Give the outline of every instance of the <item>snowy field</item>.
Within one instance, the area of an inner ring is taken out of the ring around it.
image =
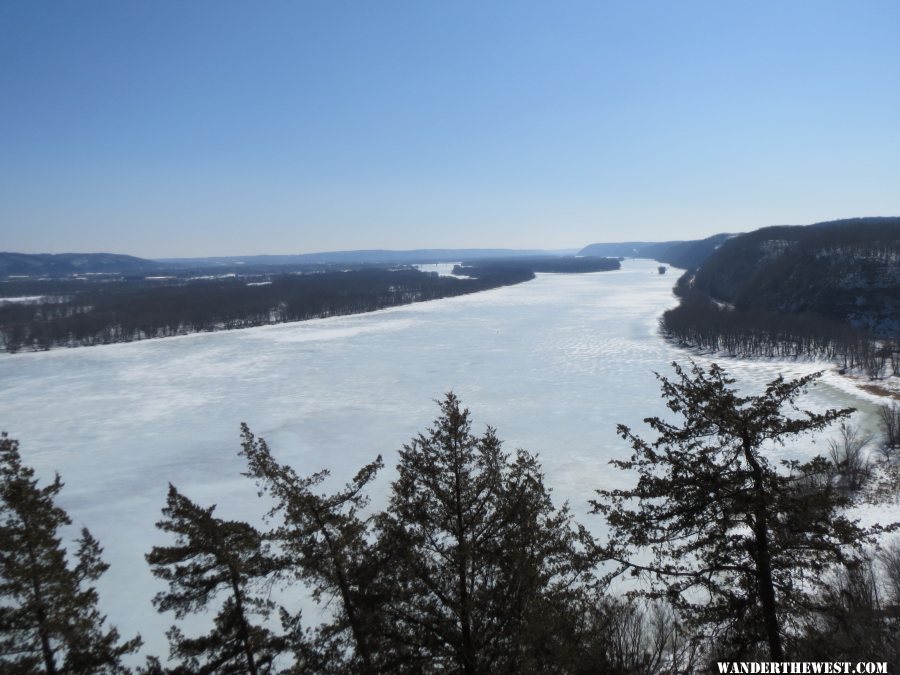
[[[155,531],[169,481],[200,504],[218,503],[217,515],[256,521],[262,510],[253,483],[240,475],[239,424],[243,422],[268,441],[276,456],[303,474],[329,467],[340,485],[380,452],[388,465],[374,491],[376,506],[385,496],[398,449],[437,416],[434,400],[453,389],[473,412],[478,434],[490,423],[511,451],[519,446],[539,454],[557,501],[569,500],[578,518],[601,534],[600,518],[586,515],[593,490],[628,484],[607,462],[626,455],[628,448],[614,433],[617,422],[641,429],[643,417],[665,413],[653,371],[670,373],[669,362],[688,358],[657,337],[657,318],[675,300],[670,292],[678,271],[661,276],[652,261],[625,261],[620,271],[580,275],[541,275],[531,282],[472,295],[389,309],[369,314],[136,343],[0,356],[0,428],[20,440],[23,457],[48,481],[57,470],[66,484],[60,500],[78,526],[88,526],[101,543],[111,568],[100,584],[103,607],[125,638],[141,631],[147,653],[168,654],[164,634],[173,617],[158,615],[149,602],[159,588],[142,557],[155,544],[167,541]],[[812,408],[856,406],[862,422],[874,429],[873,405],[830,372],[803,403]],[[751,392],[781,372],[792,377],[816,370],[812,364],[722,362]],[[799,458],[826,451],[822,441],[780,451]]]

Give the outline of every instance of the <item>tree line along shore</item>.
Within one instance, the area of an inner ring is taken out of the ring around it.
[[[169,276],[155,277],[27,280],[5,281],[2,290],[7,297],[25,299],[21,302],[0,302],[0,345],[9,353],[124,342],[201,332],[225,330],[368,312],[395,306],[473,293],[532,280],[536,272],[583,273],[619,269],[618,259],[603,258],[527,257],[508,260],[477,260],[456,266],[461,278],[413,269],[368,266],[347,270],[325,266],[294,273],[274,270],[200,277]]]

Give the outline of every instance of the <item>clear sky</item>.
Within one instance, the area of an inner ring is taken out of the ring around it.
[[[0,5],[0,250],[31,252],[108,251],[149,257],[289,253],[365,248],[471,247],[572,248],[599,241],[692,238],[777,224],[802,224],[844,217],[900,214],[900,6],[896,0],[578,2],[484,1],[205,0],[1,0]]]

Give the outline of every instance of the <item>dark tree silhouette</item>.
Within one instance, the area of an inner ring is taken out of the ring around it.
[[[188,638],[175,626],[168,632],[172,658],[179,662],[183,670],[194,673],[248,673],[252,675],[270,672],[274,658],[287,647],[284,639],[251,619],[255,616],[265,620],[274,609],[274,604],[254,592],[254,587],[274,571],[275,565],[261,534],[246,522],[221,520],[213,515],[215,507],[203,508],[192,502],[170,485],[163,519],[156,524],[158,528],[176,536],[175,546],[156,546],[146,557],[154,575],[169,583],[169,590],[158,594],[153,601],[160,612],[172,611],[179,620],[189,614],[208,611],[217,595],[224,592],[226,598],[215,615],[213,629],[204,636]]]
[[[71,520],[65,511],[54,504],[63,484],[58,474],[49,485],[40,488],[33,469],[22,463],[17,442],[3,433],[0,437],[0,596],[0,664],[5,673],[125,673],[120,657],[137,650],[141,643],[139,636],[121,644],[116,628],[104,626],[105,618],[98,609],[98,594],[92,585],[109,567],[101,559],[102,548],[86,528],[81,530],[74,566],[70,565],[59,534],[60,528],[71,525]]]
[[[863,544],[875,533],[863,530],[840,513],[847,499],[828,482],[834,468],[821,456],[804,465],[792,461],[780,472],[766,456],[765,444],[781,444],[806,432],[819,430],[848,415],[852,410],[829,410],[821,414],[797,409],[795,400],[819,375],[811,375],[790,382],[778,377],[758,396],[739,396],[731,379],[714,363],[707,371],[696,365],[688,373],[675,363],[676,380],[658,376],[667,406],[680,420],[674,423],[655,416],[645,421],[657,435],[648,442],[623,425],[618,431],[633,447],[630,459],[612,462],[616,467],[639,474],[636,488],[598,492],[601,498],[593,503],[596,512],[606,515],[611,530],[604,556],[621,564],[621,570],[650,579],[648,596],[668,598],[699,627],[716,636],[720,648],[736,656],[753,654],[763,646],[772,660],[783,660],[791,622],[805,613],[825,570],[835,564],[853,565]]]
[[[401,449],[397,480],[393,484],[389,505],[378,521],[379,546],[383,559],[388,634],[386,640],[393,650],[393,668],[398,671],[480,673],[574,672],[586,640],[580,604],[592,567],[588,534],[572,523],[567,507],[554,508],[537,460],[522,449],[512,457],[502,451],[500,441],[490,427],[481,438],[472,435],[469,414],[451,392],[440,404],[441,414],[432,428]],[[593,668],[602,668],[603,662],[594,661]]]
[[[315,600],[334,599],[334,620],[319,627],[313,651],[305,648],[297,660],[307,661],[310,668],[318,672],[332,671],[373,673],[376,669],[376,630],[378,607],[372,592],[372,583],[379,570],[373,559],[368,541],[369,521],[359,515],[369,502],[364,490],[383,465],[381,457],[363,468],[345,488],[331,495],[321,495],[314,492],[330,473],[323,471],[308,477],[300,477],[288,466],[279,464],[273,457],[265,441],[254,436],[246,425],[242,425],[242,453],[248,461],[247,475],[255,479],[262,492],[274,497],[275,503],[268,517],[279,519],[279,525],[269,536],[279,544],[283,555],[282,572],[310,584]],[[285,621],[299,631],[299,618],[285,614]]]

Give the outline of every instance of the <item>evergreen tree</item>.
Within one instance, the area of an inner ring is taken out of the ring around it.
[[[862,545],[872,536],[840,513],[847,500],[829,482],[834,468],[820,456],[805,465],[794,461],[779,469],[767,457],[766,446],[783,443],[805,432],[820,430],[853,411],[832,409],[820,414],[797,409],[795,401],[819,374],[788,382],[779,376],[758,396],[739,396],[725,372],[714,363],[707,371],[694,364],[689,374],[675,363],[676,381],[658,375],[668,408],[681,419],[677,424],[655,416],[644,420],[658,436],[650,443],[620,425],[620,434],[632,444],[632,458],[611,464],[639,475],[635,489],[598,491],[601,499],[594,502],[595,511],[607,515],[611,538],[603,550],[607,558],[621,563],[621,569],[651,579],[650,597],[667,597],[700,628],[710,629],[720,650],[739,657],[766,652],[770,660],[783,660],[790,624],[804,615],[826,570],[835,565],[855,565]]]
[[[266,620],[274,610],[274,603],[255,594],[254,585],[265,579],[276,567],[262,535],[246,522],[221,520],[213,515],[214,507],[202,508],[180,493],[170,484],[163,519],[156,524],[158,528],[176,536],[175,546],[155,546],[146,557],[154,575],[169,583],[169,590],[154,597],[154,604],[160,612],[173,611],[178,620],[192,613],[206,612],[219,593],[227,595],[215,616],[213,630],[199,637],[188,638],[175,626],[168,633],[172,657],[182,664],[179,672],[206,673],[247,673],[251,675],[270,672],[276,656],[286,648],[284,638],[274,634],[267,628],[251,621],[253,616]]]
[[[71,524],[71,518],[54,502],[63,485],[58,474],[49,485],[40,488],[33,469],[22,463],[17,442],[3,433],[0,437],[0,627],[0,664],[6,673],[124,673],[121,657],[136,650],[142,644],[139,636],[121,644],[116,628],[104,628],[105,618],[98,609],[98,594],[92,585],[108,567],[101,559],[102,548],[86,528],[81,530],[74,566],[70,566],[58,530]]]
[[[383,465],[381,457],[361,469],[350,483],[333,494],[319,494],[314,491],[330,474],[326,470],[307,477],[298,476],[293,469],[276,461],[264,440],[253,435],[246,425],[242,425],[242,452],[248,463],[247,475],[256,480],[262,494],[269,494],[276,502],[268,515],[281,523],[269,536],[281,546],[282,572],[310,585],[315,601],[326,602],[334,617],[318,627],[312,648],[302,640],[295,641],[299,666],[315,672],[376,672],[377,625],[379,620],[379,599],[373,594],[374,580],[380,570],[368,542],[369,520],[360,517],[360,513],[369,503],[364,491]],[[299,619],[283,611],[283,621],[296,636],[300,634]]]
[[[585,636],[584,592],[591,568],[587,533],[572,524],[567,508],[555,509],[536,459],[521,449],[513,458],[502,451],[500,441],[490,427],[481,438],[472,435],[469,411],[461,408],[457,397],[451,393],[440,404],[441,414],[431,429],[403,447],[389,505],[379,522],[379,545],[386,612],[384,644],[392,653],[384,655],[391,671],[473,673],[577,672]]]

